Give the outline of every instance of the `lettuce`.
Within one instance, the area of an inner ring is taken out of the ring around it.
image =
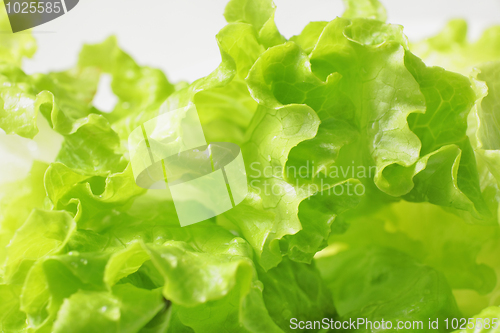
[[[367,321],[379,321],[384,320],[391,323],[393,327],[397,327],[398,321],[403,320],[417,321],[438,320],[440,329],[436,332],[447,331],[442,318],[454,318],[460,316],[454,297],[443,275],[427,266],[414,262],[412,258],[399,252],[381,247],[359,247],[328,258],[319,258],[318,262],[323,269],[322,274],[332,290],[335,304],[341,318],[365,319]],[[370,329],[360,329],[357,331],[370,332]]]
[[[440,34],[419,42],[408,42],[401,26],[386,23],[386,11],[377,0],[347,1],[345,13],[329,22],[310,22],[300,34],[287,39],[280,33],[274,19],[276,8],[271,0],[230,0],[223,15],[228,23],[216,36],[222,62],[212,73],[193,82],[172,84],[161,70],[141,65],[120,48],[115,36],[95,45],[84,45],[76,66],[66,71],[28,75],[22,71],[22,60],[33,55],[36,43],[30,34],[0,34],[0,127],[5,133],[31,139],[46,133],[60,135],[64,141],[51,163],[35,162],[26,178],[0,188],[0,332],[140,332],[144,333],[295,332],[292,324],[363,319],[396,324],[401,321],[438,321],[440,332],[452,331],[444,323],[463,318],[496,318],[500,301],[500,207],[500,28],[492,26],[477,42],[467,42],[465,22],[453,19]],[[233,142],[241,146],[249,184],[248,195],[241,204],[219,216],[181,228],[169,192],[142,189],[135,184],[127,142],[132,131],[158,114],[195,104],[207,141]],[[95,108],[93,101],[102,74],[110,75],[117,103],[110,113]],[[0,30],[9,30],[6,15],[1,12]],[[49,128],[38,127],[39,118],[45,118]],[[331,327],[314,327],[313,331],[326,332]],[[376,330],[360,326],[358,331],[371,332]]]

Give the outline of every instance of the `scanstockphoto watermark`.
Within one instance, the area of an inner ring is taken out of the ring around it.
[[[399,331],[409,331],[413,332],[419,330],[427,331],[450,330],[475,331],[484,330],[497,330],[500,326],[500,318],[482,318],[447,318],[443,319],[431,318],[427,320],[384,320],[383,318],[379,320],[370,320],[367,318],[352,318],[344,320],[337,320],[330,318],[324,318],[321,320],[300,320],[296,318],[291,318],[289,327],[293,330],[310,330],[314,329],[347,331],[363,329],[370,331],[394,330]]]
[[[423,330],[425,326],[423,321],[396,321],[398,322],[387,321],[383,319],[374,321],[364,318],[359,318],[344,320],[336,320],[329,318],[323,318],[320,322],[319,320],[311,321],[302,321],[295,318],[291,318],[289,327],[293,330],[303,330],[305,329],[310,330],[314,329],[331,330],[358,330],[360,329],[373,331],[374,330],[389,330],[393,329],[400,330]],[[438,321],[436,323],[428,325],[428,329],[436,329],[434,328]]]
[[[74,8],[78,4],[79,0],[6,0],[3,2],[11,26],[12,32],[15,33],[30,29],[58,18],[66,14]]]
[[[351,165],[333,166],[327,168],[324,166],[316,167],[313,161],[308,161],[301,166],[287,165],[287,167],[266,165],[264,166],[259,162],[254,162],[250,164],[250,169],[248,175],[250,185],[258,194],[271,195],[279,195],[283,194],[284,187],[283,182],[275,181],[278,179],[286,179],[290,186],[300,187],[304,184],[304,180],[311,181],[307,184],[308,190],[316,195],[357,196],[363,196],[367,190],[362,182],[357,182],[345,181],[348,179],[355,179],[360,180],[373,178],[376,171],[376,166],[370,166],[356,165],[352,160]]]
[[[353,183],[348,181],[333,185],[321,179],[319,184],[314,183],[307,185],[308,189],[313,194],[307,198],[309,199],[318,195],[330,195],[341,196],[345,195],[350,196],[363,196],[366,191],[365,185],[361,183]],[[284,191],[288,191],[287,187],[291,188],[293,185],[288,182],[286,186],[282,183],[275,182],[270,179],[251,179],[249,183],[250,187],[259,195],[263,194],[267,196],[272,195],[281,196]],[[299,180],[295,180],[294,184],[297,189],[301,186]]]

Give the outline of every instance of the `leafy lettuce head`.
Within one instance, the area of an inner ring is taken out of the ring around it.
[[[445,326],[457,317],[493,318],[500,303],[500,234],[499,225],[500,143],[500,29],[491,27],[477,43],[466,41],[463,21],[453,21],[436,37],[409,44],[401,26],[387,23],[385,9],[375,0],[347,1],[345,14],[328,22],[310,22],[299,35],[287,39],[281,35],[274,21],[275,5],[269,0],[230,0],[224,14],[228,23],[216,36],[222,62],[212,73],[193,82],[172,84],[161,70],[137,64],[112,37],[99,44],[83,46],[76,66],[66,71],[28,75],[22,71],[22,59],[34,55],[35,43],[29,34],[0,34],[0,126],[6,133],[31,139],[44,134],[62,136],[62,145],[52,163],[34,162],[27,178],[0,188],[0,331],[9,332],[289,332],[327,318],[327,322],[353,319],[386,320],[395,326],[402,321],[439,321],[439,331],[447,332],[460,327]],[[142,189],[135,184],[127,141],[132,131],[164,112],[178,109],[195,104],[207,142],[231,142],[241,146],[247,172],[248,194],[241,204],[221,215],[193,225],[181,227],[170,195]],[[118,100],[112,112],[104,113],[92,104],[102,74],[112,76],[111,87]],[[5,12],[0,14],[0,29],[8,29]],[[310,326],[322,333],[330,328]],[[363,325],[358,331],[375,332]]]

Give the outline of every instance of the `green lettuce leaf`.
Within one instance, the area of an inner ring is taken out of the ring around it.
[[[164,306],[163,299],[159,290],[151,291],[137,288],[129,284],[123,284],[113,288],[113,293],[99,292],[92,292],[78,291],[65,300],[60,309],[58,314],[58,318],[54,324],[53,332],[84,332],[105,330],[107,332],[136,332],[153,318],[158,311]]]
[[[116,212],[116,222],[96,231],[86,230],[74,230],[61,253],[49,252],[39,258],[31,267],[25,279],[21,299],[22,309],[26,313],[32,326],[40,329],[53,326],[54,331],[64,331],[73,325],[74,312],[83,307],[88,310],[83,311],[75,330],[86,331],[93,329],[94,325],[118,332],[136,332],[155,318],[160,326],[163,319],[169,322],[175,318],[179,327],[191,327],[196,332],[218,332],[223,324],[232,332],[281,332],[268,314],[262,296],[262,290],[252,259],[252,250],[246,241],[211,223],[204,223],[185,228],[179,226],[169,202],[158,201],[150,197],[126,210],[134,215]],[[45,243],[34,243],[32,251],[46,249]],[[170,306],[175,309],[175,316],[162,314]]]
[[[474,42],[467,41],[467,23],[462,19],[455,19],[448,22],[441,32],[434,36],[411,45],[412,52],[416,54],[423,59],[429,64],[439,66],[449,70],[461,73],[465,75],[469,75],[473,67],[479,64],[500,59],[500,26],[492,26],[485,30],[480,38]]]
[[[422,144],[421,155],[429,154],[426,169],[417,174],[414,179],[415,187],[405,198],[420,201],[427,200],[432,203],[455,208],[470,212],[477,218],[483,217],[486,221],[491,215],[481,192],[475,154],[467,136],[467,118],[476,98],[468,79],[458,74],[447,72],[437,67],[427,67],[416,57],[408,54],[406,61],[407,66],[420,85],[420,89],[425,96],[427,108],[425,114],[411,115],[408,120],[411,130],[417,134]],[[450,174],[449,169],[453,170],[451,179],[439,170]]]
[[[101,73],[106,73],[112,75],[112,80],[111,87],[114,93],[118,98],[118,103],[113,111],[107,117],[113,122],[127,116],[133,114],[137,117],[137,112],[141,111],[145,108],[157,106],[161,103],[174,91],[174,87],[167,79],[164,73],[159,70],[145,66],[140,66],[125,52],[119,48],[117,41],[115,37],[111,37],[99,44],[84,46],[80,54],[78,64],[82,68],[92,68],[97,70]]]
[[[37,260],[53,253],[57,253],[63,248],[76,227],[76,223],[66,211],[49,211],[33,210],[25,222],[16,232],[12,238],[7,248],[7,256],[5,264],[5,273],[4,278],[8,283],[12,283],[16,275],[23,273],[18,271],[27,270],[30,265]]]
[[[496,271],[497,261],[491,256],[487,259],[481,259],[483,251],[499,243],[500,229],[496,226],[469,225],[456,215],[446,212],[440,207],[428,204],[407,203],[403,201],[386,207],[371,215],[363,215],[350,219],[351,225],[344,235],[333,235],[331,240],[333,248],[344,247],[356,249],[371,245],[383,246],[396,249],[441,272],[445,275],[451,287],[455,289],[469,289],[474,290],[484,295],[492,292],[497,283]]]
[[[259,270],[259,278],[262,282],[264,286],[263,294],[265,303],[271,316],[284,332],[294,332],[290,327],[290,320],[294,318],[300,321],[317,320],[321,320],[324,318],[334,318],[336,315],[332,302],[332,297],[314,264],[301,264],[285,258],[278,266],[266,272]]]
[[[486,84],[487,95],[478,97],[477,114],[478,122],[479,122],[476,134],[479,147],[485,150],[500,150],[500,60],[479,66],[479,73],[477,73],[475,79]],[[481,95],[480,91],[476,92]]]
[[[316,22],[311,22],[305,26],[301,33],[290,38],[290,41],[292,41],[302,48],[302,50],[308,54],[315,48],[316,43],[324,29],[329,22],[323,21],[318,21]]]
[[[0,307],[0,329],[4,332],[10,333],[13,332],[19,332],[25,330],[26,326],[26,314],[20,310],[20,304],[19,300],[20,288],[19,286],[12,285],[0,284],[0,298],[2,301]]]
[[[226,6],[224,16],[228,22],[244,22],[250,24],[258,31],[262,28],[275,12],[275,6],[273,2],[268,0],[258,0],[254,1],[246,0],[230,0]]]
[[[0,195],[0,270],[3,282],[4,276],[4,263],[7,255],[6,248],[9,243],[16,232],[25,222],[35,208],[41,209],[44,208],[46,195],[43,183],[43,176],[47,168],[46,163],[35,162],[28,176],[23,180],[1,186]]]
[[[111,37],[100,44],[84,45],[76,67],[59,72],[28,75],[22,71],[22,60],[35,52],[32,35],[4,33],[0,38],[0,129],[29,139],[46,130],[65,138],[56,159],[47,164],[36,161],[28,178],[0,188],[0,332],[141,332],[146,333],[291,332],[290,319],[304,320],[363,318],[374,320],[440,320],[440,331],[445,331],[443,320],[467,316],[494,317],[496,312],[487,306],[500,304],[500,237],[498,224],[500,191],[499,58],[498,26],[488,29],[478,42],[467,42],[463,21],[454,21],[438,36],[410,45],[400,25],[385,24],[386,11],[377,0],[347,1],[344,15],[329,22],[312,22],[287,42],[275,25],[275,4],[270,0],[230,0],[224,13],[228,24],[216,35],[222,62],[212,73],[193,82],[170,83],[163,71],[139,64]],[[140,125],[162,113],[195,104],[207,141],[231,141],[241,146],[249,184],[248,197],[235,208],[215,218],[181,228],[168,191],[146,191],[136,185],[129,160],[128,135]],[[94,97],[103,75],[112,76],[111,88],[118,101],[110,113],[95,108]],[[0,13],[0,31],[9,27],[5,13]],[[47,120],[50,128],[36,127],[39,114]],[[446,69],[427,66],[438,63]]]
[[[40,106],[36,102],[37,96],[37,92],[33,86],[33,82],[31,78],[24,73],[19,67],[8,63],[2,63],[0,66],[0,78],[2,87],[0,90],[0,127],[8,134],[15,133],[23,137],[32,138],[38,133],[38,129],[36,125],[36,119]]]
[[[322,257],[317,259],[318,267],[332,292],[334,301],[341,320],[351,319],[355,320],[362,319],[366,322],[356,332],[371,332],[375,329],[367,328],[366,321],[383,321],[391,323],[377,331],[386,332],[396,331],[398,321],[423,322],[419,329],[413,329],[414,332],[428,328],[428,322],[438,319],[439,323],[438,332],[447,332],[443,320],[461,317],[451,290],[442,274],[431,268],[417,263],[408,256],[399,252],[381,247],[370,247],[350,250],[331,256]]]
[[[385,9],[378,0],[363,0],[359,1],[353,0],[343,0],[346,7],[343,17],[351,19],[358,18],[366,18],[373,19],[385,22],[387,17],[386,11]]]
[[[5,6],[3,5],[5,1],[1,1],[2,5],[0,7],[0,29],[1,33],[0,42],[0,62],[5,63],[11,63],[18,66],[21,65],[23,58],[31,58],[36,51],[36,42],[31,33],[13,34],[8,18]]]
[[[485,309],[478,314],[471,318],[474,319],[463,326],[467,326],[467,328],[462,330],[457,330],[456,333],[487,333],[485,332],[495,333],[499,332],[499,319],[500,311],[499,307],[493,306]],[[462,324],[460,322],[460,327]]]

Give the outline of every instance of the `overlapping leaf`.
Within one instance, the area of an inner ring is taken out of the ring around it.
[[[65,140],[54,164],[35,163],[28,179],[2,188],[0,198],[0,330],[8,332],[277,332],[290,331],[290,319],[353,318],[423,320],[460,316],[454,300],[467,316],[498,302],[500,235],[497,222],[500,177],[498,95],[498,63],[479,64],[470,79],[450,70],[469,75],[468,67],[499,58],[498,28],[490,28],[477,43],[466,42],[463,22],[454,20],[442,34],[410,47],[400,25],[385,24],[386,12],[377,0],[347,1],[345,15],[330,22],[314,22],[288,41],[279,33],[274,20],[275,5],[269,0],[230,0],[224,15],[229,23],[217,35],[222,64],[209,75],[194,82],[171,85],[162,71],[137,64],[112,37],[100,44],[84,46],[76,68],[58,73],[27,75],[21,70],[22,58],[32,56],[35,47],[30,34],[3,34],[0,49],[0,129],[31,139],[37,132],[36,120],[40,113]],[[181,229],[168,194],[139,189],[132,175],[126,144],[129,133],[150,118],[192,103],[196,106],[208,141],[231,141],[242,146],[250,186],[249,195],[239,206],[217,218]],[[112,89],[119,102],[111,113],[103,113],[92,105],[101,74],[112,75]],[[412,52],[443,65],[448,70],[424,65]],[[0,29],[6,28],[7,20],[1,12]],[[331,242],[330,246],[313,261],[313,256]],[[494,317],[491,308],[478,316]]]

